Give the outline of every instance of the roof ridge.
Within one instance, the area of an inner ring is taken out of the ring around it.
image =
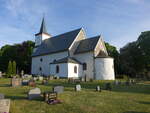
[[[67,34],[65,33],[69,33],[75,31],[83,29],[81,28],[77,28],[79,29],[70,30],[72,31],[65,32],[61,34],[56,35],[51,37],[52,38],[62,35]]]

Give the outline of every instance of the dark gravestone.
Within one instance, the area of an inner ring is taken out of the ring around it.
[[[29,81],[30,80],[23,80],[22,83],[22,85],[28,85]]]
[[[81,91],[81,85],[79,84],[75,86],[75,91]]]
[[[112,90],[112,86],[111,83],[106,83],[105,88],[107,89],[105,90],[110,90],[111,91]]]
[[[33,88],[35,89],[31,89],[28,94],[28,99],[30,100],[35,99],[39,99],[41,94],[41,90],[38,88]]]
[[[100,86],[96,86],[96,91],[101,92],[101,87]]]
[[[22,84],[22,79],[20,78],[12,78],[11,83],[13,88],[14,87],[21,86]]]
[[[47,102],[49,101],[47,100],[57,100],[57,93],[53,92],[44,92],[44,96],[43,94],[44,98],[44,101]]]
[[[0,94],[0,99],[4,99],[5,98],[4,94]]]
[[[59,94],[59,93],[63,93],[64,91],[64,87],[62,86],[54,86],[53,88],[53,92],[55,92]]]

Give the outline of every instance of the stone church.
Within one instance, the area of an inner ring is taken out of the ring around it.
[[[76,29],[65,33],[54,36],[53,36],[47,32],[45,23],[44,18],[43,18],[41,26],[39,33],[35,34],[35,47],[32,56],[32,68],[31,70],[33,75],[39,75],[48,76],[53,75],[58,76],[62,78],[74,78],[87,77],[91,79],[100,80],[113,80],[115,79],[114,68],[114,62],[113,58],[109,57],[103,40],[101,35],[96,36],[89,38],[86,37],[86,34],[83,28]]]

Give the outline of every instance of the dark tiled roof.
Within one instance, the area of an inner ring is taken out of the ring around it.
[[[69,63],[82,64],[82,63],[74,58],[70,57],[66,57],[58,60],[55,60],[51,63],[49,64],[54,64],[65,63]]]
[[[35,57],[33,56],[37,56],[53,53],[63,51],[68,50],[68,49],[74,40],[75,39],[82,28],[78,29],[77,29],[63,34],[52,37],[43,41],[41,45],[39,46],[35,52],[33,52],[32,56]]]
[[[107,55],[104,51],[100,51],[100,53],[95,57],[98,58],[111,58],[111,57]]]
[[[75,54],[83,53],[86,52],[93,51],[95,48],[99,39],[101,36],[97,36],[83,40],[81,40],[75,52]]]

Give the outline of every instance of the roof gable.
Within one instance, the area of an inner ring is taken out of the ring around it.
[[[97,36],[83,40],[81,40],[75,52],[75,54],[84,53],[85,52],[94,51],[95,48],[100,37],[101,36]]]
[[[34,52],[33,52],[32,56],[35,57],[33,56],[38,56],[47,54],[59,52],[63,51],[68,50],[68,49],[80,31],[81,29],[82,28],[74,30],[73,31],[67,32],[63,34],[58,35],[50,38],[43,41],[41,45],[38,47],[37,46],[37,50]]]

